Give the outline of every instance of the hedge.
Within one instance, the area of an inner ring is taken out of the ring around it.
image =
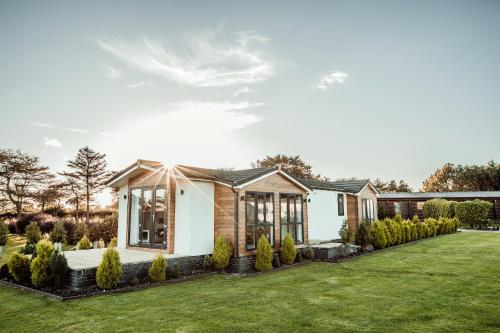
[[[481,227],[487,224],[487,220],[489,212],[493,205],[492,203],[486,201],[475,199],[477,200],[469,201],[457,202],[455,206],[455,217],[463,224],[470,224],[472,228]]]
[[[433,218],[438,219],[442,217],[453,217],[454,213],[450,211],[451,207],[455,205],[455,203],[452,204],[452,202],[445,199],[436,198],[426,201],[423,205],[423,212],[425,218]]]

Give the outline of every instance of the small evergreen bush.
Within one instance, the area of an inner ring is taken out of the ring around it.
[[[388,242],[387,246],[391,246],[396,245],[400,243],[400,238],[396,229],[394,221],[390,219],[387,218],[382,221],[387,229],[389,233],[390,237],[388,237]]]
[[[412,219],[412,223],[417,224],[419,224],[421,222],[418,216],[419,215],[414,215]]]
[[[411,229],[411,240],[414,241],[418,240],[418,235],[417,228],[415,223],[410,222],[409,225]]]
[[[0,221],[0,246],[5,246],[7,243],[7,236],[9,232],[9,230],[7,224],[2,221]],[[1,258],[1,253],[0,256]]]
[[[80,240],[85,236],[89,237],[88,236],[88,228],[86,223],[80,222],[82,223],[77,223],[77,225],[75,231],[75,236],[74,236],[76,240]]]
[[[118,251],[113,247],[108,247],[104,253],[101,262],[98,267],[96,274],[96,281],[99,288],[104,289],[110,289],[118,287],[120,277],[122,272],[122,266],[120,261],[120,257]]]
[[[31,222],[26,228],[25,230],[26,244],[37,244],[40,240],[42,237],[40,229],[37,223],[35,222]]]
[[[348,228],[347,221],[344,221],[342,226],[340,230],[339,231],[339,235],[341,239],[341,242],[345,245],[353,243],[354,239],[354,232],[350,229]]]
[[[218,270],[222,270],[226,268],[229,264],[232,251],[230,243],[221,235],[219,235],[216,240],[212,256],[214,268]]]
[[[24,255],[14,252],[9,259],[8,264],[7,264],[10,272],[16,282],[21,283],[27,283],[30,279],[31,275],[30,266],[30,261],[28,257]]]
[[[55,249],[52,243],[48,240],[40,240],[36,246],[36,257],[32,261],[30,266],[31,272],[31,280],[33,285],[37,287],[43,287],[49,284],[51,280],[50,262],[50,258]]]
[[[54,251],[51,255],[49,259],[49,266],[51,274],[53,285],[56,289],[62,289],[66,282],[68,277],[69,268],[68,267],[67,261],[63,253],[57,252],[59,251]]]
[[[417,233],[417,239],[421,239],[425,237],[424,228],[423,229],[423,224],[419,222],[418,224],[415,224]]]
[[[151,280],[152,281],[157,282],[164,281],[166,277],[167,260],[165,259],[161,253],[158,253],[156,257],[154,259],[151,266],[148,271],[148,275]]]
[[[428,229],[428,237],[432,237],[436,236],[437,232],[437,220],[433,218],[428,218],[424,220],[424,223],[427,225]]]
[[[445,199],[444,199],[437,198],[426,201],[423,205],[423,209],[424,217],[427,218],[433,218],[438,219],[441,217],[448,217],[448,216],[450,209],[450,201],[445,200]]]
[[[266,271],[272,269],[272,260],[273,256],[271,247],[267,238],[264,234],[259,239],[257,244],[256,259],[255,268],[259,271]]]
[[[360,246],[364,248],[371,243],[370,225],[366,222],[361,222],[356,232],[355,237],[355,244]]]
[[[401,214],[397,214],[395,215],[393,220],[398,223],[402,223],[403,222],[403,218],[402,218]]]
[[[54,243],[65,243],[67,238],[67,233],[63,223],[61,222],[57,222],[54,226],[54,227],[50,233],[50,240]]]
[[[283,245],[281,248],[280,253],[280,261],[285,264],[289,265],[294,263],[296,255],[297,255],[297,250],[295,249],[295,245],[292,236],[288,233],[287,233],[284,238]]]
[[[386,233],[387,229],[383,223],[377,220],[371,226],[370,231],[372,242],[375,248],[380,249],[385,248],[387,245],[387,240]]]
[[[92,246],[89,239],[88,239],[86,235],[84,235],[81,239],[78,244],[78,249],[80,250],[84,250],[91,249],[92,247]]]
[[[474,200],[472,201],[465,201],[456,203],[455,210],[456,212],[455,217],[463,224],[469,224],[473,228],[479,227],[483,227],[487,224],[487,220],[489,212],[494,205],[490,202],[479,200]]]
[[[413,241],[413,235],[411,227],[412,222],[406,221],[408,222],[404,222],[405,239],[407,243]]]
[[[117,238],[115,237],[113,237],[110,242],[108,246],[109,247],[117,247]]]

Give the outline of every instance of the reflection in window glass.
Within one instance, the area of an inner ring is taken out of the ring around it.
[[[301,195],[287,194],[281,194],[280,197],[281,234],[282,243],[287,233],[290,234],[295,243],[303,243],[303,204]]]
[[[246,236],[246,249],[251,250],[256,249],[256,244],[260,236],[265,235],[269,240],[271,246],[274,246],[274,197],[272,193],[263,193],[247,192],[245,197],[246,221],[246,228],[245,232]]]

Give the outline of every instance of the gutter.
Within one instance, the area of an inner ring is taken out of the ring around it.
[[[239,253],[238,248],[239,250],[238,227],[238,191],[234,190],[234,186],[231,186],[231,190],[233,191],[234,195],[234,205],[233,210],[234,214],[233,218],[234,234],[233,254],[234,258],[238,258],[239,257]]]

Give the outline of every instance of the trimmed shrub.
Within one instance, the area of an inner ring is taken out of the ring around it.
[[[417,239],[421,239],[425,237],[425,231],[423,227],[423,224],[419,222],[418,224],[415,224],[417,233]]]
[[[456,201],[448,201],[448,212],[447,217],[452,218],[456,217],[455,216],[456,206],[458,202]]]
[[[118,251],[113,247],[108,247],[106,251],[104,252],[101,263],[99,265],[96,274],[96,282],[98,287],[102,289],[108,289],[117,288],[119,281],[122,271],[122,266],[120,261],[120,257]]]
[[[9,259],[8,264],[7,263],[10,273],[16,282],[21,283],[27,283],[30,279],[31,275],[30,266],[30,261],[28,257],[24,255],[14,252]]]
[[[296,251],[294,241],[292,237],[289,233],[287,233],[284,238],[283,245],[281,248],[280,253],[280,260],[285,264],[289,265],[294,263],[297,253],[297,249]]]
[[[232,250],[230,245],[228,241],[224,239],[223,235],[219,235],[216,240],[212,256],[214,268],[218,270],[222,270],[226,268],[229,264]]]
[[[403,218],[402,218],[401,214],[396,214],[394,217],[394,221],[398,223],[400,222],[401,223],[403,222]]]
[[[428,237],[432,237],[436,236],[437,232],[437,220],[433,218],[428,218],[424,220],[424,223],[427,225],[428,229]]]
[[[148,271],[148,275],[151,280],[155,282],[165,281],[166,276],[167,260],[165,259],[161,253],[158,253],[156,257],[154,259],[151,266]]]
[[[387,229],[383,223],[377,220],[371,226],[370,231],[372,242],[375,248],[380,249],[385,248],[387,245],[387,237],[386,235]]]
[[[7,243],[7,236],[9,232],[8,227],[3,221],[0,221],[0,246],[5,246]]]
[[[111,247],[117,247],[117,238],[115,237],[113,237],[110,242],[108,246]]]
[[[37,287],[43,287],[49,284],[51,280],[50,262],[50,258],[54,250],[54,246],[50,241],[46,240],[40,240],[36,246],[36,251],[37,255],[32,261],[30,266],[31,270],[31,280],[33,285]]]
[[[487,220],[489,212],[493,205],[492,203],[485,201],[475,199],[477,200],[469,201],[457,202],[455,206],[455,217],[463,224],[469,224],[473,228],[478,227],[482,227],[487,225]]]
[[[88,236],[88,228],[86,223],[80,222],[81,223],[77,223],[75,231],[75,236],[74,234],[75,239],[80,240],[85,236],[89,237]]]
[[[417,224],[419,224],[421,222],[418,216],[419,215],[414,215],[412,219],[412,223]]]
[[[37,223],[36,222],[32,222],[26,227],[25,231],[25,235],[26,239],[27,239],[26,244],[36,244],[40,241],[42,237],[40,229]]]
[[[314,260],[315,256],[314,251],[312,248],[309,247],[305,249],[304,253],[304,257],[309,260]]]
[[[341,242],[345,245],[353,243],[354,239],[354,232],[350,229],[347,226],[347,221],[344,221],[342,226],[340,230],[339,231],[339,235],[341,239]]]
[[[118,217],[116,213],[112,213],[114,214],[106,216],[99,224],[100,232],[100,236],[103,240],[106,246],[110,243],[113,238],[117,237],[118,225]]]
[[[413,235],[411,227],[411,222],[408,221],[403,223],[404,227],[405,237],[406,243],[413,241]]]
[[[390,219],[387,218],[382,221],[385,225],[390,235],[390,243],[388,237],[388,246],[392,246],[395,245],[400,244],[401,240],[401,237],[398,232],[394,221]]]
[[[63,223],[61,222],[57,222],[54,226],[53,230],[50,233],[50,240],[54,243],[65,243],[67,238],[67,233]]]
[[[418,240],[418,234],[416,224],[415,224],[411,222],[409,224],[411,231],[411,240],[414,241]]]
[[[395,222],[399,229],[399,231],[401,235],[401,244],[407,243],[406,232],[405,226],[403,222]]]
[[[259,239],[257,244],[256,259],[255,268],[259,271],[266,271],[272,269],[272,260],[273,256],[271,247],[267,238],[264,234]]]
[[[364,248],[371,243],[370,225],[369,224],[365,222],[361,222],[356,232],[355,237],[355,244],[360,246]]]
[[[427,201],[423,204],[423,209],[424,217],[427,218],[433,218],[438,219],[441,217],[448,217],[449,211],[450,202],[444,199],[435,198]]]
[[[88,239],[86,235],[85,234],[79,242],[78,245],[78,249],[80,250],[84,250],[91,249],[92,247],[92,246],[89,239]]]
[[[53,285],[56,289],[62,289],[65,284],[66,284],[68,277],[69,268],[68,267],[67,261],[63,253],[59,253],[58,251],[54,251],[51,255],[49,259],[49,266],[51,274]]]

